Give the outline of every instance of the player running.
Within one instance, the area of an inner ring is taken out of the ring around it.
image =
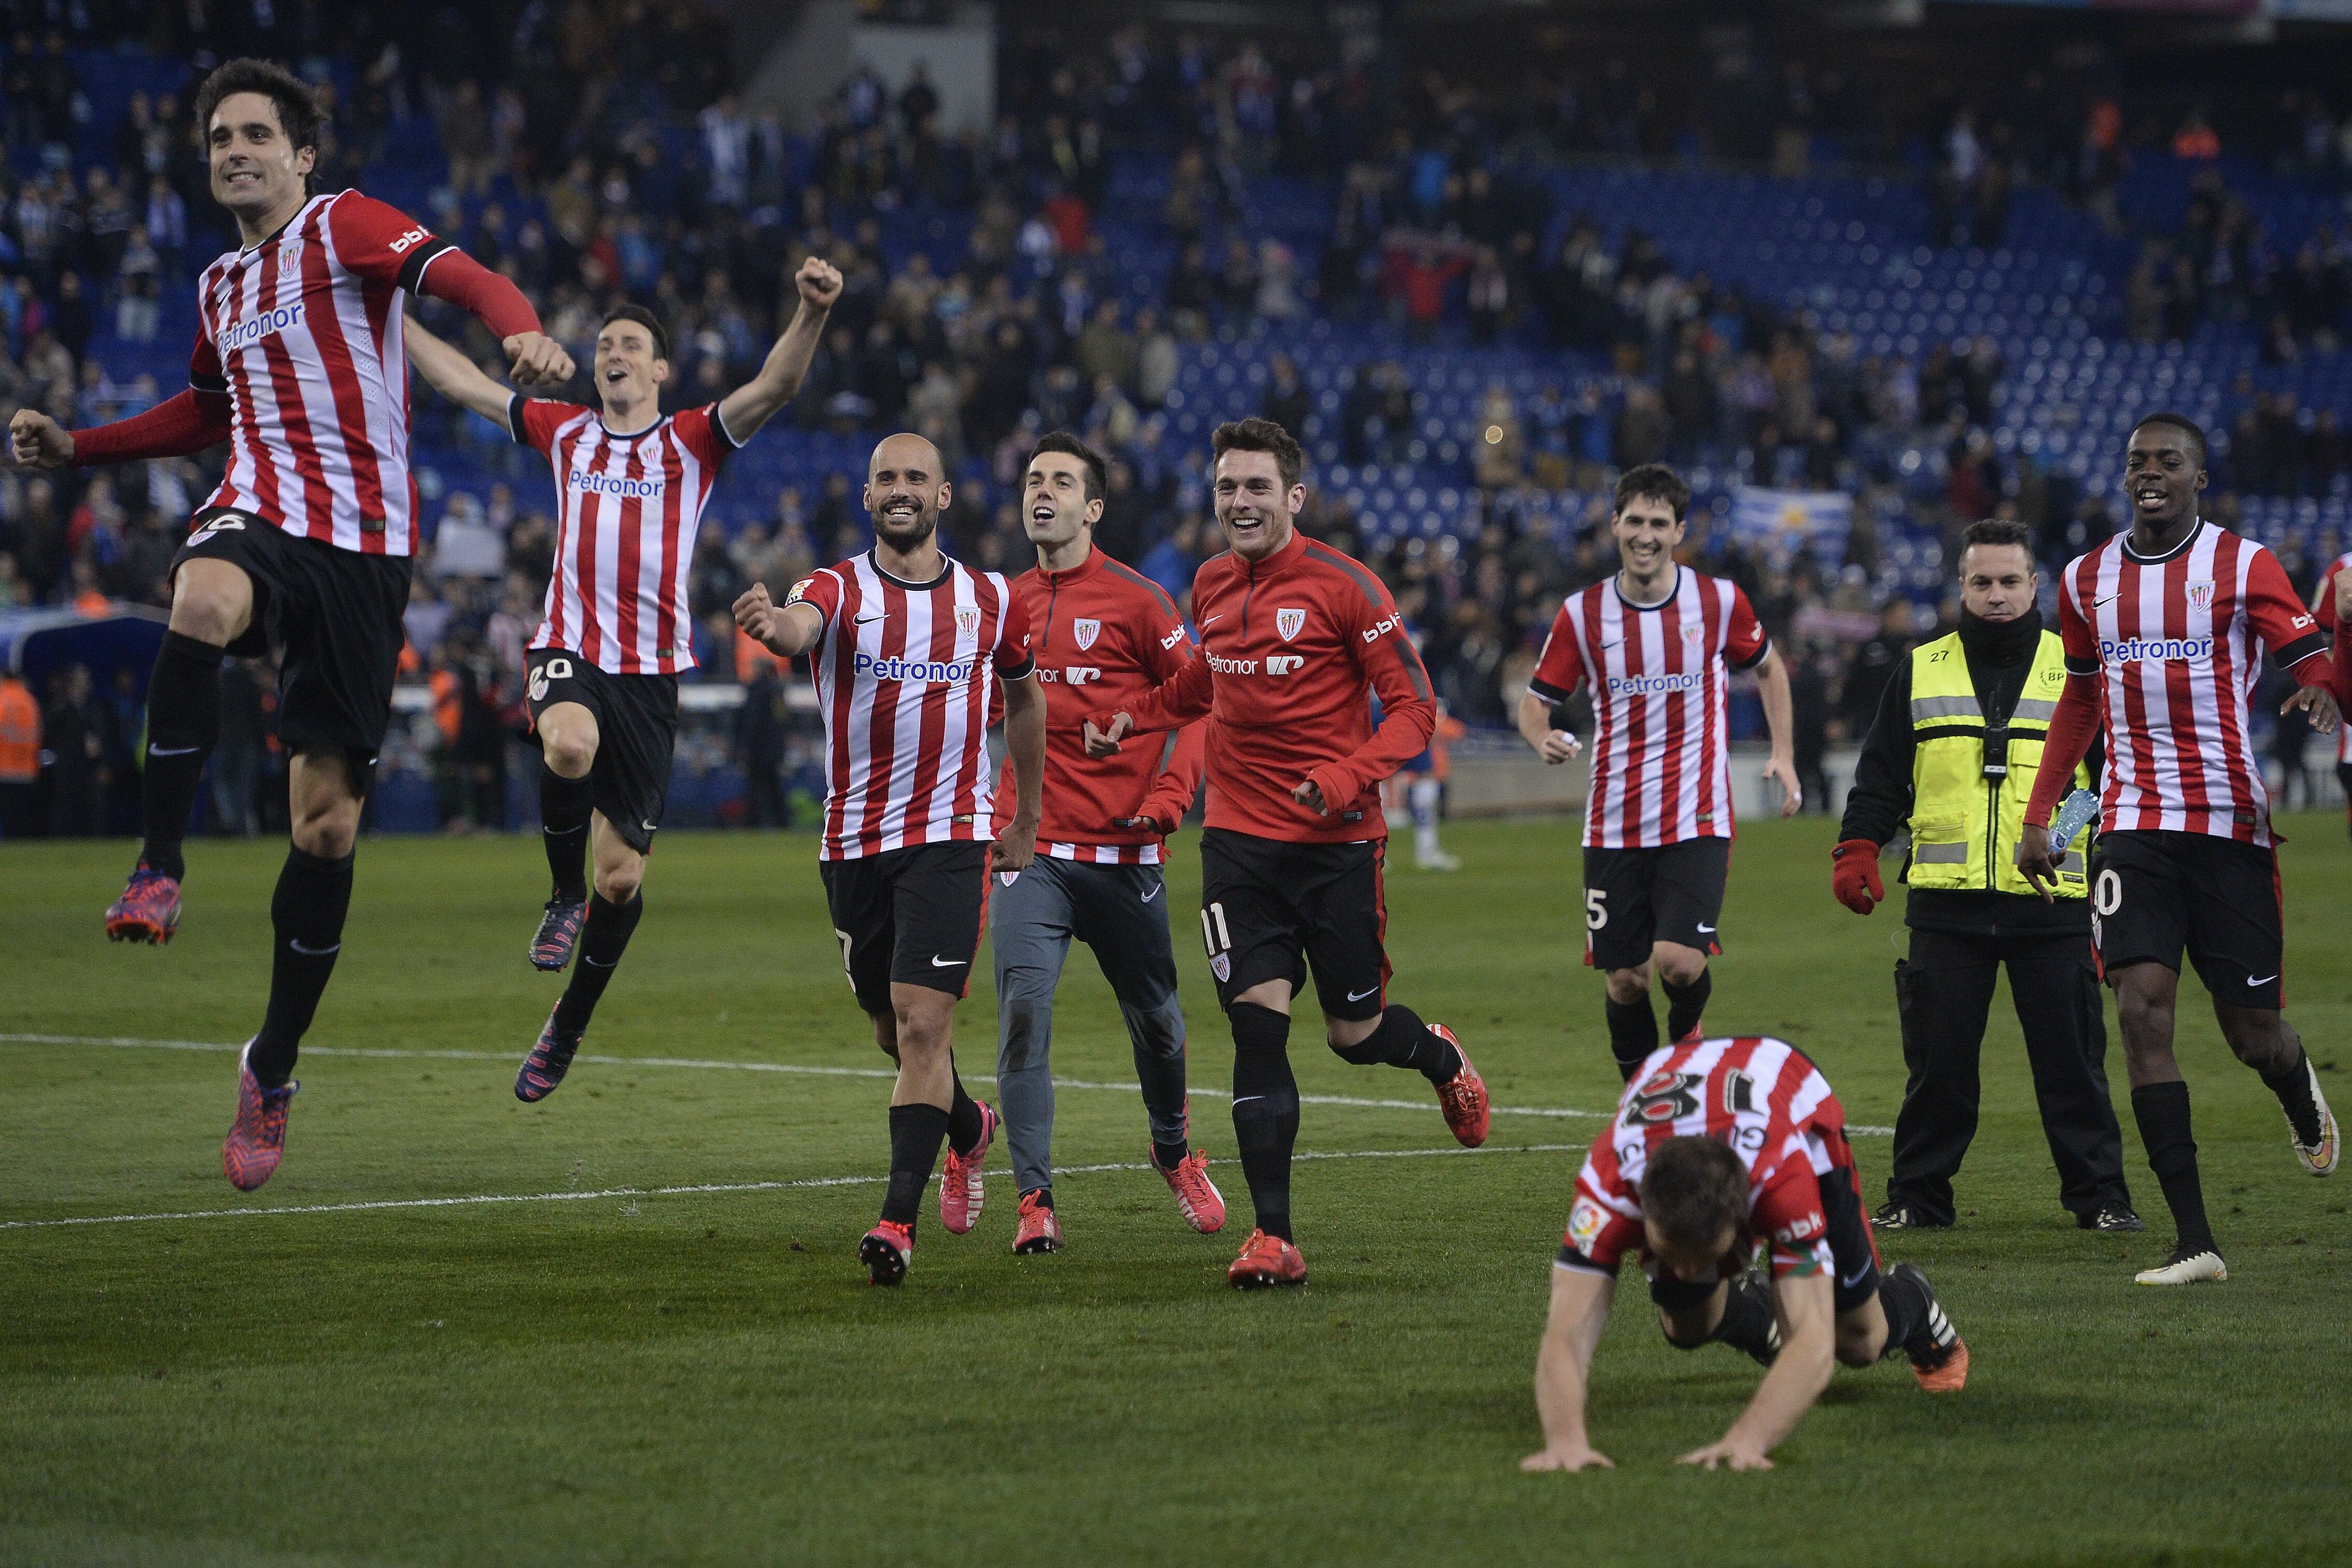
[[[1621,1259],[1636,1251],[1649,1261],[1650,1291],[1667,1343],[1687,1351],[1716,1341],[1738,1348],[1769,1368],[1748,1405],[1718,1441],[1681,1456],[1677,1463],[1760,1470],[1830,1383],[1835,1364],[1867,1367],[1900,1348],[1923,1389],[1937,1394],[1959,1392],[1969,1373],[1969,1354],[1917,1267],[1900,1263],[1883,1276],[1839,1103],[1819,1069],[1793,1047],[1772,1038],[1684,1040],[1643,1061],[1584,1161],[1553,1274],[1549,1311],[1538,1360],[1534,1389],[1547,1444],[1521,1462],[1523,1470],[1577,1470],[1612,1463],[1590,1444],[1585,1424],[1590,1366],[1608,1316]],[[1748,1270],[1757,1246],[1769,1248],[1769,1290]]]
[[[184,455],[229,441],[227,471],[173,560],[171,620],[150,681],[143,785],[144,846],[124,893],[105,915],[110,939],[168,943],[179,924],[184,835],[221,721],[219,671],[225,658],[278,650],[282,661],[279,732],[289,752],[291,847],[272,901],[273,970],[266,1020],[240,1056],[238,1114],[222,1152],[226,1174],[242,1190],[257,1188],[279,1165],[298,1050],[335,965],[352,892],[353,848],[368,779],[387,727],[415,550],[417,497],[407,462],[408,415],[403,298],[418,291],[466,307],[500,340],[519,385],[562,382],[573,368],[518,289],[394,209],[353,191],[314,196],[309,190],[325,116],[310,88],[277,64],[243,57],[215,69],[198,93],[195,120],[206,143],[213,195],[236,220],[242,245],[208,266],[198,282],[199,323],[187,390],[132,419],[71,434],[31,409],[11,421],[16,461],[42,469]]]
[[[2094,944],[2104,977],[2116,992],[2134,1112],[2148,1161],[2176,1220],[2177,1246],[2163,1264],[2137,1273],[2139,1284],[2171,1285],[2228,1278],[2203,1204],[2191,1128],[2190,1097],[2172,1050],[2179,971],[2184,947],[2210,993],[2223,1038],[2280,1100],[2297,1159],[2312,1175],[2327,1176],[2338,1163],[2338,1132],[2296,1030],[2282,1018],[2283,904],[2267,798],[2252,740],[2251,705],[2263,648],[2300,684],[2280,710],[2303,709],[2324,734],[2337,723],[2326,639],[2269,550],[2199,517],[2197,497],[2207,486],[2205,434],[2185,416],[2155,413],[2130,433],[2124,463],[2134,527],[2069,564],[2061,579],[2060,628],[2069,677],[2053,718],[2025,822],[2042,830],[2094,737],[2104,733],[2107,768],[2091,867]],[[2020,846],[2020,869],[2045,898],[2058,883],[2047,831],[2032,831]]]
[[[1093,546],[1107,486],[1104,460],[1076,436],[1057,430],[1038,441],[1024,478],[1024,525],[1039,563],[1011,585],[1025,607],[1048,716],[1039,849],[1027,872],[1001,876],[989,910],[1000,1008],[998,1088],[1020,1198],[1014,1252],[1051,1252],[1063,1243],[1050,1178],[1054,1096],[1049,1059],[1054,999],[1072,938],[1087,943],[1118,997],[1129,1035],[1150,1133],[1151,1158],[1188,1224],[1205,1234],[1222,1228],[1225,1204],[1206,1173],[1206,1155],[1188,1145],[1185,1033],[1164,893],[1164,842],[1189,810],[1202,773],[1201,725],[1178,729],[1163,751],[1137,747],[1098,761],[1086,755],[1080,725],[1091,704],[1139,697],[1192,659],[1182,619],[1164,591]],[[995,807],[1000,825],[1012,815],[1003,789]]]
[[[982,1210],[982,1165],[998,1120],[992,1109],[968,1097],[954,1070],[950,1038],[953,1007],[965,992],[977,950],[989,872],[1021,873],[1032,864],[1045,758],[1045,702],[1037,686],[1026,610],[1000,573],[976,572],[943,556],[935,539],[938,518],[951,498],[938,449],[919,434],[894,434],[874,448],[863,498],[877,534],[872,550],[812,574],[778,606],[757,582],[733,606],[743,632],[786,659],[812,653],[830,761],[820,869],[845,970],[882,1050],[899,1064],[890,1111],[891,1172],[880,1218],[859,1247],[872,1283],[897,1285],[906,1275],[920,1198],[944,1140],[950,1146],[939,1196],[941,1224],[953,1235],[968,1232]],[[1009,822],[992,833],[992,797],[985,735],[992,673],[1001,689],[1018,801]]]
[[[1612,527],[1622,564],[1616,576],[1568,597],[1558,612],[1517,716],[1521,735],[1548,764],[1565,764],[1582,748],[1574,737],[1551,726],[1551,711],[1581,684],[1591,684],[1596,719],[1584,848],[1586,961],[1606,973],[1605,1013],[1612,1056],[1626,1079],[1659,1043],[1650,995],[1654,970],[1668,999],[1667,1039],[1676,1043],[1698,1035],[1711,988],[1708,956],[1721,952],[1718,929],[1734,832],[1726,700],[1729,670],[1757,670],[1771,748],[1763,774],[1782,783],[1781,817],[1794,816],[1803,802],[1793,763],[1790,694],[1786,668],[1738,585],[1679,566],[1673,553],[1685,538],[1690,488],[1671,468],[1652,463],[1627,471],[1617,485]]]
[[[521,397],[483,373],[459,350],[411,322],[407,352],[434,389],[550,457],[562,514],[543,621],[528,643],[526,697],[543,755],[539,778],[543,841],[554,884],[529,956],[539,969],[562,970],[578,945],[582,960],[519,1071],[514,1092],[526,1103],[544,1099],[562,1083],[642,914],[645,862],[664,813],[678,716],[677,673],[695,667],[688,581],[703,507],[722,465],[796,393],[843,281],[832,265],[811,256],[794,277],[801,303],[756,377],[716,403],[662,416],[658,399],[670,373],[667,335],[650,310],[625,303],[609,311],[595,340],[594,375],[600,407]],[[593,831],[593,900],[586,875]]]
[[[2331,563],[2316,589],[2312,606],[2318,625],[2335,643],[2342,640],[2340,627],[2347,619],[2352,619],[2352,552],[2346,552]],[[2347,829],[2352,829],[2352,724],[2338,723],[2336,778],[2347,800]],[[2340,655],[2335,659],[2340,677],[2348,662]]]
[[[1200,567],[1192,604],[1203,651],[1153,691],[1085,723],[1089,755],[1114,756],[1128,735],[1165,731],[1209,716],[1216,721],[1208,752],[1209,804],[1202,847],[1204,943],[1235,1041],[1233,1120],[1257,1224],[1227,1276],[1237,1288],[1303,1283],[1307,1272],[1291,1229],[1290,1168],[1300,1103],[1286,1050],[1293,998],[1311,967],[1331,1049],[1348,1062],[1412,1067],[1431,1082],[1448,1126],[1467,1147],[1484,1143],[1490,1117],[1486,1087],[1453,1033],[1388,1000],[1383,868],[1387,830],[1377,784],[1428,744],[1435,713],[1426,673],[1387,591],[1360,562],[1297,533],[1294,520],[1306,501],[1300,447],[1278,423],[1255,418],[1220,425],[1213,435],[1214,512],[1232,549]],[[1384,712],[1376,730],[1369,716],[1375,693]]]

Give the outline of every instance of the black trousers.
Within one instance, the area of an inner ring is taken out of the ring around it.
[[[1978,936],[1914,929],[1907,959],[1897,962],[1895,977],[1908,1081],[1896,1127],[1887,1198],[1912,1206],[1927,1221],[1949,1224],[1956,1218],[1952,1186],[1979,1125],[1980,1049],[2000,968],[2007,965],[2014,1006],[2024,1037],[2041,1116],[2059,1179],[2062,1205],[2080,1219],[2111,1202],[2128,1205],[2119,1130],[2103,1069],[2106,1047],[2102,995],[2086,935]]]

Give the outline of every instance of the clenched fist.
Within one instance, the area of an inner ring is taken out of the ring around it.
[[[801,298],[814,308],[829,309],[837,300],[843,288],[843,276],[836,267],[821,258],[813,256],[804,260],[795,276],[794,281]]]
[[[74,438],[51,417],[32,408],[20,409],[10,421],[11,458],[18,467],[47,471],[71,465],[75,450]]]
[[[562,345],[542,332],[533,331],[509,337],[501,344],[510,361],[509,378],[518,387],[556,386],[571,380],[574,373],[574,361]]]

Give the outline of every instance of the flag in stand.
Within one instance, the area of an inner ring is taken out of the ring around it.
[[[1808,492],[1743,486],[1736,492],[1731,517],[1733,537],[1745,546],[1760,547],[1775,559],[1786,559],[1801,548],[1809,549],[1826,564],[1833,567],[1843,562],[1853,522],[1853,498],[1842,492]]]

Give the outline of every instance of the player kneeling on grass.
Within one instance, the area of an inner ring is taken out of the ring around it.
[[[1681,1456],[1680,1463],[1760,1469],[1830,1383],[1834,1364],[1866,1367],[1899,1347],[1928,1393],[1957,1393],[1965,1384],[1969,1354],[1918,1269],[1903,1263],[1882,1276],[1839,1103],[1820,1071],[1797,1049],[1771,1038],[1695,1040],[1652,1053],[1636,1073],[1580,1169],[1568,1230],[1554,1270],[1549,1312],[1538,1361],[1535,1391],[1547,1444],[1522,1469],[1577,1470],[1612,1462],[1589,1444],[1584,1422],[1589,1367],[1607,1319],[1619,1261],[1630,1250],[1644,1254],[1664,1337],[1679,1349],[1725,1342],[1769,1367],[1751,1401],[1720,1440]],[[1759,1243],[1769,1247],[1769,1290],[1748,1268]]]
[[[667,333],[653,312],[624,302],[608,312],[595,340],[594,380],[599,406],[522,397],[484,374],[459,350],[411,322],[407,352],[419,371],[442,395],[493,422],[551,459],[562,515],[543,620],[528,644],[526,696],[544,758],[539,779],[544,842],[554,884],[529,956],[538,969],[562,971],[578,946],[581,961],[519,1071],[514,1093],[527,1103],[545,1099],[563,1082],[593,1013],[642,915],[645,863],[664,812],[677,722],[679,673],[695,668],[687,572],[707,499],[722,464],[796,393],[843,283],[837,269],[813,256],[798,269],[796,314],[754,378],[719,402],[663,415],[659,394],[670,371]],[[586,878],[593,824],[594,900]]]

